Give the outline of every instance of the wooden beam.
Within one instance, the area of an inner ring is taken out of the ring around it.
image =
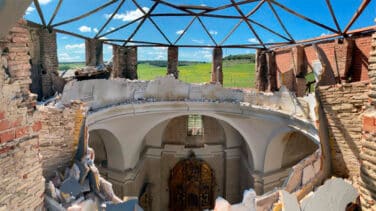
[[[103,34],[98,36],[97,38],[103,37],[109,34],[113,33],[130,25],[144,18],[144,16],[142,16],[138,18],[131,21],[116,28]]]
[[[136,0],[132,0],[132,1],[136,6],[150,21],[159,32],[170,45],[172,45],[171,41],[170,41],[166,35],[155,22],[143,9],[137,2]]]
[[[190,22],[183,30],[183,31],[176,40],[175,39],[174,45],[179,41],[190,27],[192,25],[196,18],[196,16],[194,16],[192,20]]]
[[[127,0],[121,0],[121,1],[115,10],[107,20],[104,25],[100,28],[98,32],[96,33],[95,38],[98,38],[100,34],[105,28],[117,13],[121,7],[125,2]]]
[[[336,16],[335,16],[333,8],[331,4],[330,0],[326,0],[326,3],[329,10],[332,18],[335,24],[338,31],[342,34],[341,29],[338,23]]]
[[[224,45],[222,44],[231,36],[244,20],[245,19],[240,19],[239,21],[231,30],[220,43],[220,45]],[[248,18],[253,14],[261,7],[264,2],[264,0],[263,0],[259,2],[252,11],[251,11],[245,16]]]
[[[90,39],[92,38],[88,37],[78,34],[71,32],[66,31],[54,28],[53,30],[59,33],[65,34],[76,37],[83,39]]]
[[[294,45],[301,44],[306,44],[313,43],[325,40],[329,40],[341,37],[343,37],[342,35],[338,34],[329,34],[331,35],[327,35],[308,39],[297,41],[294,43],[287,44],[284,46],[283,45],[282,47]],[[352,30],[347,32],[347,35],[352,35],[362,33],[371,33],[376,32],[376,26],[368,26],[370,27],[365,27],[360,29]],[[271,49],[275,49],[281,47],[281,46],[271,46]]]
[[[150,14],[151,17],[170,16],[178,16],[176,17],[183,16],[193,16],[210,17],[216,18],[231,19],[239,19],[243,18],[240,16],[228,15],[210,14],[204,14],[200,15],[184,13],[178,14],[180,13],[157,13],[155,14]]]
[[[118,1],[119,0],[113,0],[111,1],[110,1],[102,5],[95,9],[81,15],[67,20],[65,21],[63,21],[59,23],[54,24],[50,27],[54,27],[62,25],[76,21],[86,17],[99,11],[114,3]]]
[[[51,26],[51,25],[57,14],[60,8],[63,1],[64,0],[59,0],[58,4],[55,9],[53,15],[52,15],[50,20],[48,24],[47,23],[47,27]]]
[[[362,13],[367,6],[371,0],[363,0],[361,4],[349,22],[343,31],[343,34],[346,34],[347,32],[353,24],[358,18]]]
[[[124,47],[135,35],[146,20],[148,15],[154,10],[159,3],[157,2],[155,2],[150,9],[147,14],[144,15],[143,18],[139,24],[136,28],[128,38],[123,44]]]
[[[264,48],[266,48],[266,47],[263,43],[263,41],[262,41],[257,33],[252,26],[248,20],[245,16],[243,12],[240,9],[238,5],[237,6],[234,0],[231,0],[231,1],[234,5],[239,14],[240,14],[248,26],[255,36],[257,40],[261,43]]]
[[[34,0],[34,4],[37,10],[39,16],[44,27],[45,26],[46,28],[46,23],[44,18],[43,13],[39,4],[38,0]]]
[[[293,10],[281,4],[274,0],[268,0],[271,2],[275,5],[276,5],[286,11],[300,18],[318,26],[322,28],[326,29],[335,33],[339,33],[341,32],[337,31],[334,29],[321,23],[307,17],[301,14],[300,14]]]
[[[192,15],[196,16],[197,14],[187,9],[178,7],[177,5],[173,4],[170,3],[163,0],[153,0],[154,2],[163,4],[172,8],[185,12]]]
[[[202,15],[207,13],[209,12],[213,12],[225,9],[232,7],[234,7],[234,4],[230,3],[232,4],[228,4],[220,6],[217,7],[212,9],[212,10],[205,11],[198,13],[198,15]],[[243,1],[236,2],[236,5],[241,5],[250,3],[260,1],[262,0],[245,0]]]
[[[210,38],[213,43],[213,44],[217,46],[217,44],[215,40],[206,27],[200,18],[201,17],[197,17],[198,20],[204,29],[207,34]]]
[[[270,2],[271,1],[267,0],[267,2],[270,8],[277,19],[277,20],[283,29],[285,33],[289,36],[290,40],[294,42],[294,39],[288,31],[280,17],[273,6]]]

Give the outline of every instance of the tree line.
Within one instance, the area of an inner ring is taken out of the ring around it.
[[[255,63],[255,54],[240,54],[236,55],[230,55],[223,58],[223,60],[248,60],[252,63]]]

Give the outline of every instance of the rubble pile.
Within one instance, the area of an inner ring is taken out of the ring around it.
[[[96,79],[107,79],[110,77],[112,69],[111,65],[105,64],[100,64],[102,65],[94,66],[86,66],[81,68],[71,69],[68,70],[62,73],[61,77],[68,81],[71,80],[76,79],[79,81],[83,80]]]
[[[135,210],[135,207],[138,207],[137,210],[143,210],[137,206],[137,200],[130,200],[125,202],[116,196],[112,188],[112,184],[100,176],[99,172],[94,163],[95,155],[94,151],[90,148],[87,148],[86,153],[81,152],[80,147],[79,147],[71,168],[67,168],[62,172],[56,171],[54,176],[46,183],[45,206],[48,210],[58,210],[79,211],[112,210]],[[79,160],[80,154],[84,154],[84,156]]]

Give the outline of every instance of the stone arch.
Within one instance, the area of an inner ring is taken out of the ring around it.
[[[123,161],[123,155],[121,146],[118,140],[110,131],[103,129],[97,129],[89,132],[89,146],[93,147],[94,150],[96,154],[96,158],[97,162],[99,162],[104,166],[102,167],[106,167],[110,169],[121,169],[121,164]]]
[[[297,163],[304,158],[316,151],[319,147],[319,143],[318,143],[310,137],[300,131],[295,130],[286,128],[284,128],[275,132],[273,137],[270,140],[266,150],[264,162],[264,173],[272,172],[279,169],[283,168],[287,168],[292,166]]]

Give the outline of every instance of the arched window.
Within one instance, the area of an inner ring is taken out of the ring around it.
[[[202,116],[200,115],[189,115],[188,118],[188,126],[187,135],[190,136],[202,136],[204,133],[203,129]]]

